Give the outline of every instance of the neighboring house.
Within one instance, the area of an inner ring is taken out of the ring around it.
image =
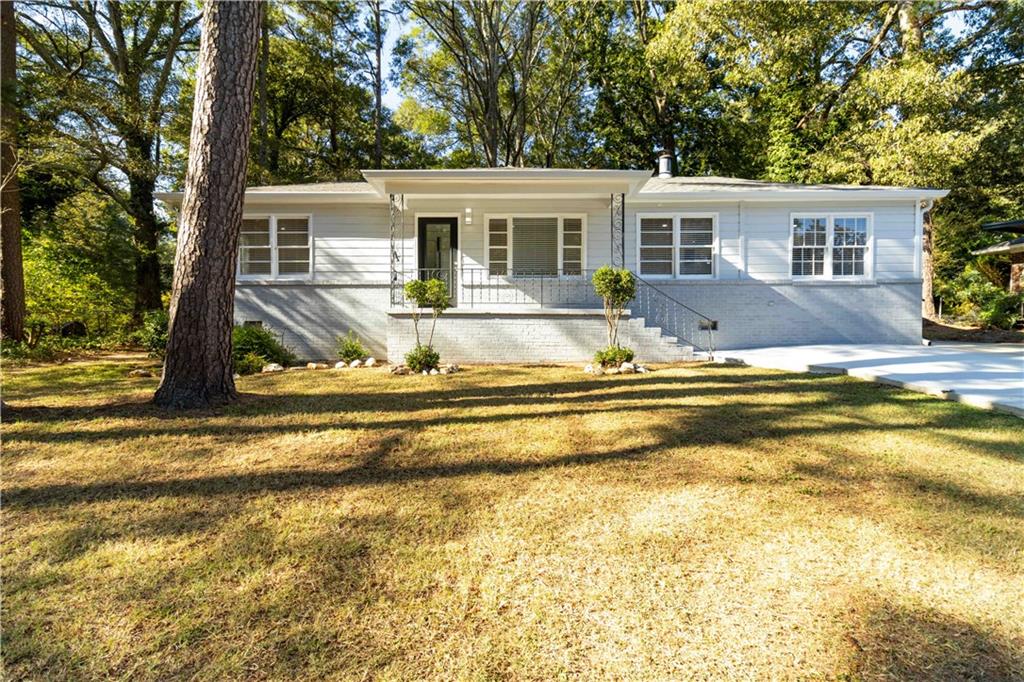
[[[620,340],[648,361],[684,359],[697,350],[817,343],[919,343],[921,338],[921,261],[922,211],[947,191],[888,187],[778,184],[714,177],[671,177],[664,162],[656,178],[647,171],[532,169],[401,170],[363,171],[367,182],[255,187],[247,190],[239,257],[235,312],[238,323],[260,323],[274,329],[302,358],[330,358],[337,336],[352,329],[376,354],[398,362],[413,343],[410,313],[402,293],[403,283],[414,277],[440,277],[450,284],[453,306],[438,323],[435,344],[447,360],[470,362],[536,362],[585,360],[606,343],[603,313],[588,278],[605,263],[627,267],[639,276],[639,289],[620,330]],[[181,202],[180,192],[159,195],[172,206]]]
[[[1019,293],[1024,292],[1024,236],[1013,239],[971,252],[975,255],[1009,255],[1011,265],[1008,289],[1010,293]],[[1024,220],[1010,220],[1010,221],[987,223],[982,225],[982,229],[986,231],[1019,234],[1024,235],[1024,224]]]

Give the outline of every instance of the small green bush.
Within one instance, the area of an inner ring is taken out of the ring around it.
[[[592,281],[596,294],[603,299],[604,310],[608,329],[608,347],[618,346],[617,337],[618,325],[626,306],[636,295],[636,278],[630,270],[606,265],[598,269],[592,276]]]
[[[153,310],[144,313],[142,324],[136,335],[137,342],[146,349],[152,357],[161,357],[165,355],[168,337],[168,330],[169,320],[167,310]]]
[[[631,362],[634,357],[634,353],[633,349],[616,346],[610,346],[597,352],[594,357],[594,362],[604,367],[618,366],[625,362]]]
[[[255,353],[251,352],[239,358],[235,359],[234,364],[234,371],[241,375],[248,375],[261,372],[262,368],[266,363],[264,359]]]
[[[260,358],[266,363],[275,363],[285,366],[293,365],[296,361],[295,355],[287,348],[268,330],[260,326],[235,326],[232,335],[232,358],[236,367],[241,364],[246,356],[251,354]]]
[[[350,331],[346,336],[339,336],[337,340],[338,341],[337,352],[339,359],[347,363],[357,360],[365,360],[370,354],[354,333]]]
[[[438,368],[440,360],[439,353],[429,346],[418,345],[407,353],[405,357],[406,365],[415,372],[429,371]]]
[[[960,321],[985,327],[1009,329],[1022,322],[1021,308],[1024,301],[1024,294],[1011,294],[1002,287],[992,282],[975,265],[970,265],[956,278],[939,289],[946,304],[945,311]]]

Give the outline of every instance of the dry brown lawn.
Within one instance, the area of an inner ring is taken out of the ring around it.
[[[157,379],[127,379],[123,360],[5,370],[3,398],[17,409],[3,424],[3,660],[7,678],[379,679],[1024,679],[1024,421],[844,377],[797,375],[740,367],[694,365],[631,376],[589,378],[576,367],[478,367],[450,377],[394,377],[381,370],[294,372],[241,379],[242,402],[210,413],[170,414],[146,405]]]

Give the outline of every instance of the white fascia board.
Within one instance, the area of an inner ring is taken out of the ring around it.
[[[707,202],[759,201],[768,202],[803,201],[870,201],[891,200],[936,199],[944,197],[948,194],[948,190],[892,189],[894,190],[764,190],[752,192],[730,191],[713,191],[670,193],[639,193],[627,198],[635,203],[684,202],[690,201]]]
[[[650,178],[650,171],[556,169],[500,169],[392,170],[362,170],[364,177],[373,188],[382,194],[394,193],[413,194],[485,194],[489,192],[525,195],[548,195],[562,193],[576,193],[621,192],[634,195]]]
[[[267,192],[247,193],[245,197],[245,205],[276,204],[349,203],[366,203],[381,204],[386,203],[386,199],[374,192],[324,192]],[[180,206],[183,199],[183,192],[159,192],[154,194],[154,198],[174,207]]]

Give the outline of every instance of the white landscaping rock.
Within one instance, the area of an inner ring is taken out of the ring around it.
[[[645,373],[649,372],[648,368],[644,366],[640,365],[639,364],[636,368],[636,372],[639,373]]]
[[[280,372],[284,371],[284,367],[277,363],[268,363],[261,369],[262,373],[267,373]]]
[[[344,369],[348,368],[348,364],[344,361],[338,361],[334,366],[335,369]]]
[[[621,370],[617,367],[612,367],[607,369],[603,372],[606,374],[612,375],[619,374]]]
[[[630,374],[636,372],[636,366],[632,363],[627,361],[622,363],[619,367],[620,373],[625,374]]]
[[[591,364],[587,364],[584,368],[584,372],[588,374],[593,374],[594,372],[594,366]]]
[[[376,359],[372,357],[368,357],[363,364],[366,367],[374,367],[377,363]]]
[[[311,370],[326,369],[329,367],[326,363],[312,362],[308,362],[306,368]]]
[[[358,368],[362,366],[363,365],[362,361],[357,359],[358,360],[353,360],[349,365],[350,368]]]
[[[436,368],[434,368],[430,370],[429,374],[432,375],[436,375],[440,374],[439,370]]]

